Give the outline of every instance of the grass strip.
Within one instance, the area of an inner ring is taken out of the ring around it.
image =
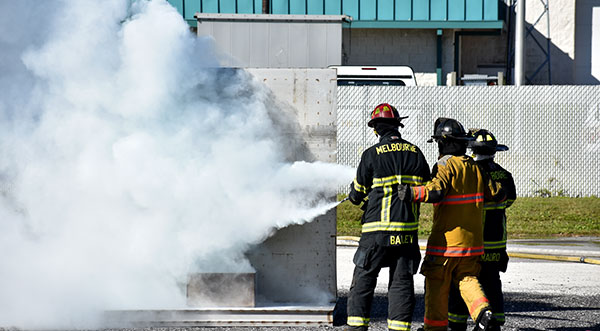
[[[507,211],[507,229],[509,239],[565,237],[574,236],[600,236],[600,198],[596,197],[577,198],[559,197],[519,197]],[[337,228],[338,236],[360,236],[361,230],[360,220],[363,212],[359,207],[345,201],[337,207]],[[431,204],[421,204],[421,214],[419,224],[419,237],[427,237],[430,233],[433,215],[433,209]],[[338,199],[342,199],[346,195],[339,195]]]

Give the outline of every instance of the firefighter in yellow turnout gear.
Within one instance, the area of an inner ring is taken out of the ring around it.
[[[461,295],[469,310],[470,314],[476,322],[476,330],[485,330],[494,322],[489,303],[477,279],[480,268],[478,261],[484,250],[483,243],[482,223],[484,199],[498,201],[504,199],[504,191],[486,176],[472,158],[465,155],[469,137],[461,124],[457,120],[446,118],[437,118],[434,127],[434,134],[429,142],[438,142],[439,159],[432,171],[433,180],[425,186],[410,187],[401,186],[398,193],[399,198],[409,201],[434,203],[434,210],[432,230],[427,243],[426,256],[421,267],[421,272],[425,277],[425,309],[424,326],[425,330],[448,330],[448,300],[451,283],[458,287]]]
[[[504,304],[500,272],[505,272],[509,258],[506,251],[506,242],[507,238],[505,209],[511,206],[516,198],[516,191],[514,181],[511,174],[494,161],[495,152],[508,150],[507,146],[499,144],[492,133],[484,129],[471,129],[470,133],[474,139],[469,142],[469,147],[473,153],[473,158],[484,172],[494,181],[500,182],[507,195],[507,200],[499,203],[492,201],[484,201],[484,231],[483,235],[484,245],[484,253],[480,258],[481,270],[478,278],[490,302],[493,313],[498,325],[491,327],[491,331],[499,331],[501,326],[505,323]],[[467,329],[468,310],[461,298],[457,288],[453,287],[450,293],[449,306],[449,325],[451,331],[463,331]]]
[[[358,248],[353,259],[355,267],[347,305],[347,322],[349,330],[367,330],[370,320],[371,306],[379,272],[384,267],[389,267],[388,305],[388,330],[410,330],[415,303],[414,284],[413,277],[418,270],[420,255],[417,236],[418,232],[419,203],[398,200],[396,192],[399,184],[414,185],[422,185],[430,180],[429,167],[422,152],[416,146],[401,138],[398,128],[402,119],[394,107],[388,104],[381,104],[374,109],[368,125],[374,128],[380,139],[378,143],[364,151],[357,169],[357,174],[349,194],[350,201],[355,204],[359,204],[367,198],[367,204],[363,204],[362,233]]]

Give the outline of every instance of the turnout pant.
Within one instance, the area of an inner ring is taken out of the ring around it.
[[[447,330],[448,324],[448,306],[450,289],[452,285],[457,287],[471,317],[475,320],[482,311],[490,307],[489,303],[477,278],[480,269],[479,260],[479,256],[465,257],[446,257],[426,256],[422,265],[421,272],[425,277],[425,311],[424,326],[425,330]]]
[[[497,322],[500,326],[505,324],[504,302],[500,272],[506,271],[506,263],[508,260],[508,255],[499,262],[481,262],[481,270],[478,279],[488,299],[494,316]],[[449,301],[449,310],[448,317],[451,330],[466,330],[468,316],[469,318],[468,310],[463,301],[457,288],[452,285]]]
[[[405,247],[394,247],[378,245],[374,240],[365,240],[361,237],[361,242],[354,257],[355,268],[348,298],[347,310],[348,316],[347,324],[353,329],[367,329],[369,323],[372,302],[379,272],[384,267],[389,267],[388,302],[388,330],[410,330],[415,303],[414,284],[413,276],[417,271],[420,260],[420,254],[417,245]]]

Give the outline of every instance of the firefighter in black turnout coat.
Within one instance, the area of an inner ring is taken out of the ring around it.
[[[509,258],[506,251],[506,242],[507,238],[505,209],[511,206],[516,198],[516,190],[512,174],[506,170],[493,160],[496,152],[509,150],[507,146],[499,144],[492,133],[484,129],[470,129],[470,134],[474,139],[468,144],[473,153],[473,157],[480,168],[494,181],[499,181],[507,195],[507,199],[500,203],[489,201],[484,201],[484,230],[483,234],[484,252],[480,260],[481,270],[478,278],[489,301],[496,321],[498,325],[491,326],[488,330],[498,331],[505,321],[503,296],[500,273],[506,271]],[[449,306],[449,330],[458,331],[466,330],[467,325],[468,311],[456,288],[452,288],[450,293]]]
[[[388,306],[388,329],[393,330],[409,330],[415,305],[414,285],[413,276],[418,270],[420,256],[417,234],[420,203],[401,201],[396,194],[399,183],[411,185],[421,185],[430,180],[430,171],[424,156],[418,147],[401,138],[398,127],[403,127],[401,121],[407,117],[401,117],[393,106],[384,103],[379,105],[373,110],[368,126],[373,128],[381,141],[363,152],[354,182],[351,186],[349,197],[351,202],[357,205],[366,200],[363,206],[362,233],[358,248],[353,260],[355,269],[348,299],[348,330],[367,330],[370,318],[370,310],[379,272],[382,267],[389,267]]]

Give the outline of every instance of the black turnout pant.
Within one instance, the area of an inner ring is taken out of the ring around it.
[[[409,330],[415,305],[414,283],[413,275],[417,272],[420,260],[420,255],[418,245],[394,246],[383,246],[378,244],[376,240],[372,238],[367,240],[363,237],[354,258],[355,267],[347,305],[348,325],[360,328],[366,328],[369,322],[372,302],[379,272],[384,267],[389,267],[388,302],[388,328],[395,330]]]

